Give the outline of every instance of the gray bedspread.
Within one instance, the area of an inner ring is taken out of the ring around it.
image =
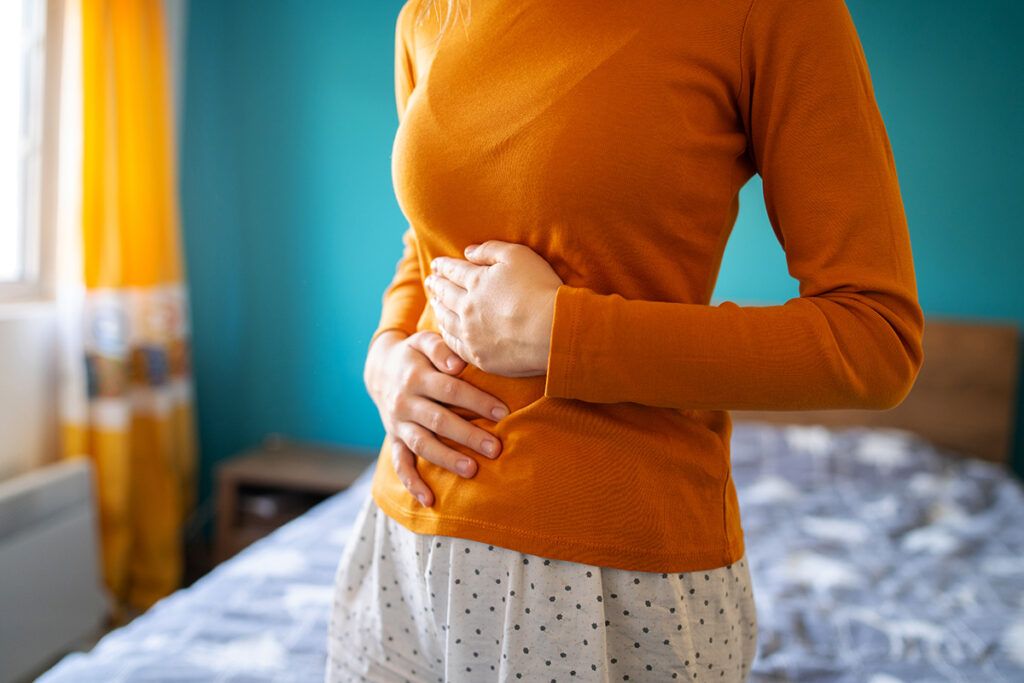
[[[736,423],[733,436],[733,466],[759,616],[760,636],[751,681],[830,681],[880,683],[931,681],[999,682],[1024,680],[1024,488],[1015,477],[996,465],[954,457],[905,432]],[[145,681],[322,681],[332,579],[360,503],[368,493],[371,468],[352,486],[250,547],[189,587],[166,598],[132,623],[106,636],[91,652],[70,654],[39,680],[47,683]]]
[[[1024,681],[1024,488],[1015,476],[995,465],[942,452],[907,432],[860,429],[836,431],[818,427],[777,427],[746,425],[734,431],[733,464],[759,617],[760,633],[754,681],[832,681],[878,683],[938,681],[991,682]]]

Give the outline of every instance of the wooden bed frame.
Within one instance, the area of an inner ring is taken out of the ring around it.
[[[1009,466],[1014,442],[1020,356],[1020,330],[1016,325],[929,316],[926,320],[923,341],[925,358],[913,389],[899,406],[885,411],[855,410],[795,411],[730,411],[735,421],[760,421],[781,424],[818,424],[830,427],[860,426],[898,428],[916,433],[940,447],[968,457],[975,457]]]

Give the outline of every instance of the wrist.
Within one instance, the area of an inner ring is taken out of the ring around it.
[[[372,340],[368,348],[368,355],[373,353],[374,349],[382,347],[389,347],[398,342],[406,338],[410,335],[403,330],[396,328],[388,328],[378,333]]]
[[[372,396],[376,386],[377,369],[380,365],[381,360],[396,344],[410,335],[397,328],[392,328],[380,332],[372,339],[368,348],[363,374],[364,384]]]

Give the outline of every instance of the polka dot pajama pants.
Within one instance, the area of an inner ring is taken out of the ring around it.
[[[325,682],[420,683],[506,682],[715,681],[746,681],[756,651],[757,619],[746,556],[729,566],[683,573],[638,572],[551,559],[466,539],[413,533],[385,514],[369,495],[357,517],[351,539],[342,554],[336,576],[328,642]]]

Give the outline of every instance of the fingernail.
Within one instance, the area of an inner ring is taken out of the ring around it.
[[[495,420],[499,420],[503,418],[509,414],[507,409],[503,407],[495,407],[492,411],[492,415]]]
[[[472,461],[468,459],[464,459],[457,462],[457,467],[460,473],[468,475],[471,471],[472,465]]]
[[[425,494],[419,493],[421,494],[417,494],[417,497],[420,503],[425,507],[427,506],[426,498]]]
[[[449,357],[446,362],[446,364],[449,370],[453,370],[455,369],[457,364],[455,359],[451,357]]]
[[[486,454],[491,455],[495,454],[496,447],[496,443],[492,440],[488,439],[483,441],[482,446]]]

